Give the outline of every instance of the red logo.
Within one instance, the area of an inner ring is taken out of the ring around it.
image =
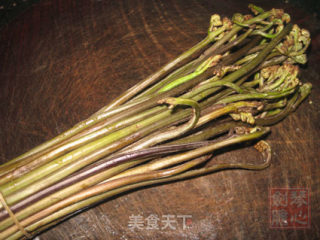
[[[188,226],[192,225],[192,219],[188,218],[186,221],[186,225]]]
[[[270,221],[270,228],[286,229],[301,228],[310,228],[310,201],[309,192],[307,188],[271,188],[269,193],[270,205],[269,219]]]

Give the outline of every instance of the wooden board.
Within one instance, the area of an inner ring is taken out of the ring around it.
[[[167,1],[153,0],[86,1],[56,0],[44,0],[34,5],[1,30],[0,43],[0,134],[0,159],[4,162],[69,128],[97,110],[126,89],[156,70],[162,65],[199,41],[205,36],[210,15],[214,13],[230,16],[235,12],[246,12],[248,2],[235,0],[219,1],[171,0]],[[320,198],[319,143],[320,101],[319,75],[320,45],[319,20],[302,9],[277,1],[253,1],[266,9],[281,7],[290,13],[295,22],[311,31],[312,37],[312,47],[309,53],[309,63],[302,69],[301,77],[315,85],[310,98],[301,105],[297,112],[275,127],[267,138],[273,149],[272,167],[260,172],[238,171],[225,171],[185,181],[144,189],[114,198],[76,216],[41,234],[40,238],[48,240],[59,239],[231,239],[320,239]],[[302,187],[310,190],[311,225],[309,229],[284,230],[270,229],[269,224],[269,205],[268,190],[274,187]],[[172,214],[177,222],[176,229],[142,230],[131,231],[128,226],[130,216],[140,215],[145,219],[153,213],[161,218]],[[217,161],[259,161],[251,149],[244,149],[217,156]],[[187,229],[183,229],[182,220],[178,215],[192,215]]]

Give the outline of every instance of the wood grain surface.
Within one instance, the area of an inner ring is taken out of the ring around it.
[[[236,12],[247,12],[248,1],[224,0],[211,1],[199,0],[121,0],[117,1],[89,0],[43,0],[29,8],[1,30],[0,39],[0,162],[5,162],[65,130],[87,117],[138,81],[155,71],[162,65],[199,41],[205,36],[210,15],[214,13],[229,16]],[[320,75],[320,42],[319,19],[302,9],[281,1],[252,1],[266,9],[274,7],[283,8],[290,14],[295,23],[310,30],[312,35],[312,47],[309,53],[309,63],[302,69],[301,77],[314,85],[310,98],[301,105],[298,111],[273,128],[267,139],[273,148],[272,166],[261,172],[239,171],[224,171],[190,180],[142,189],[109,200],[93,208],[78,214],[40,235],[42,240],[81,239],[191,239],[320,239],[320,173],[319,169]],[[301,187],[310,189],[311,225],[310,229],[284,230],[270,229],[269,224],[269,205],[268,190],[273,187]],[[154,213],[160,217],[167,215],[192,215],[187,229],[183,229],[181,219],[177,219],[176,229],[152,230],[145,229],[132,231],[127,227],[130,215],[140,215],[145,218]],[[262,161],[251,147],[217,155],[216,161]]]

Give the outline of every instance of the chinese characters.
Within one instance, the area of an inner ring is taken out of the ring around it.
[[[310,206],[308,189],[302,188],[271,188],[270,191],[270,228],[310,228]]]
[[[191,225],[192,221],[192,215],[173,215],[169,214],[163,215],[161,217],[156,214],[151,214],[145,218],[139,214],[137,215],[133,215],[129,216],[128,227],[129,229],[134,230],[143,230],[141,229],[150,230],[163,230],[168,229],[175,230],[180,227],[181,229],[181,225],[183,230],[187,229]]]

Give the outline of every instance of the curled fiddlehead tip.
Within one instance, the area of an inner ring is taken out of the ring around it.
[[[232,22],[242,27],[250,27],[250,24],[245,23],[245,17],[244,15],[239,13],[235,13],[232,18]]]
[[[305,29],[301,29],[298,25],[294,24],[292,30],[283,42],[279,43],[277,47],[276,48],[280,53],[289,57],[288,62],[293,64],[296,63],[300,64],[304,64],[307,62],[307,58],[305,53],[310,44],[311,40],[310,33]]]
[[[213,31],[214,28],[222,25],[222,23],[220,15],[216,14],[215,14],[211,16],[210,20],[210,24],[209,31]]]
[[[309,83],[304,83],[301,87],[300,85],[299,91],[301,96],[308,96],[310,93],[312,88],[312,84],[308,82]]]
[[[301,83],[297,76],[299,72],[299,67],[295,65],[287,63],[282,64],[284,65],[276,65],[264,68],[255,76],[260,82],[258,91],[260,92],[277,91],[284,91],[289,90],[294,88]]]
[[[266,141],[262,140],[260,140],[256,145],[255,143],[254,148],[260,152],[265,158],[264,164],[260,165],[260,168],[263,169],[269,167],[271,163],[271,156],[272,151],[270,146]]]
[[[256,149],[261,153],[265,151],[271,151],[271,147],[270,146],[266,141],[262,140],[261,140],[256,144],[254,145],[255,149]]]
[[[312,84],[310,83],[305,83],[300,86],[298,92],[299,90],[299,97],[297,101],[292,105],[292,111],[295,111],[300,104],[301,103],[305,100],[304,99],[308,97],[311,92],[312,86]]]
[[[218,14],[215,14],[211,16],[210,22],[208,30],[208,35],[212,41],[215,40],[221,39],[224,36],[225,32],[231,29],[233,25],[231,20],[229,18],[225,17],[222,19],[221,18]]]
[[[288,13],[284,13],[282,16],[281,20],[286,23],[289,23],[291,20],[291,18],[289,14]]]
[[[262,8],[257,6],[253,4],[249,4],[248,7],[252,12],[256,15],[263,13],[264,11]]]
[[[277,18],[278,19],[282,19],[282,18],[285,13],[283,9],[280,9],[272,8],[270,12],[271,12],[271,19]]]
[[[254,115],[257,111],[261,111],[264,107],[264,105],[262,102],[256,101],[253,101],[249,102],[239,102],[235,104],[243,104],[243,106],[239,107],[235,112],[228,114],[236,121],[241,121],[245,123],[251,124],[251,125],[255,124],[255,119]]]
[[[245,112],[241,112],[239,113],[231,113],[230,115],[233,119],[233,120],[237,121],[241,120],[242,122],[247,123],[253,125],[255,122],[255,120],[252,114],[252,113]]]

